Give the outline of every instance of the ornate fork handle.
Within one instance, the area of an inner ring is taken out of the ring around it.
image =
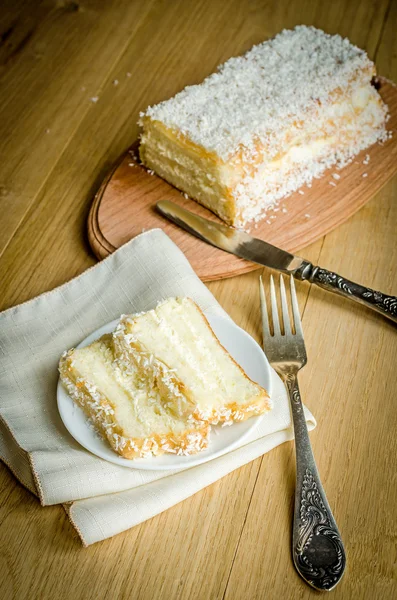
[[[312,267],[314,266],[307,262],[300,274],[301,278],[309,281],[321,287],[350,299],[354,300],[382,314],[386,317],[397,323],[397,297],[393,296],[389,296],[348,280],[337,274],[319,267]]]
[[[283,377],[289,394],[293,418],[296,448],[296,483],[293,534],[293,557],[296,568],[303,578],[314,588],[325,591],[331,590],[340,580],[345,569],[346,561],[344,547],[335,521],[322,486],[315,462],[310,442],[298,385],[296,374],[290,374]]]

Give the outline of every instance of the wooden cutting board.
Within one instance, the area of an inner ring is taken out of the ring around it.
[[[149,173],[134,159],[138,146],[136,142],[120,159],[102,184],[95,197],[88,217],[88,235],[91,246],[98,259],[102,259],[142,231],[157,227],[162,228],[185,254],[198,276],[205,281],[229,277],[256,269],[258,265],[245,261],[211,246],[189,234],[167,220],[155,211],[155,203],[162,199],[171,200],[200,215],[215,220],[219,220],[215,215],[189,198],[157,176]],[[315,241],[345,221],[375,195],[378,190],[397,172],[397,85],[380,77],[380,94],[389,107],[390,117],[387,128],[393,135],[385,144],[376,144],[356,157],[354,161],[342,170],[330,169],[319,180],[314,180],[311,188],[305,187],[279,203],[278,210],[269,212],[265,219],[250,228],[250,233],[290,252],[295,252]]]

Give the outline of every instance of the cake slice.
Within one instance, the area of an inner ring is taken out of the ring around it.
[[[144,457],[166,453],[194,454],[208,447],[209,427],[205,424],[191,423],[185,418],[176,416],[168,410],[159,390],[153,383],[148,384],[144,377],[130,364],[123,368],[115,361],[112,334],[102,337],[87,347],[68,351],[61,359],[59,369],[62,382],[73,399],[84,411],[95,427],[109,443],[116,452],[125,458]]]
[[[329,35],[313,27],[299,26],[292,30],[285,30],[272,39],[254,47],[242,57],[232,58],[200,84],[188,87],[171,99],[149,108],[142,114],[139,122],[142,127],[140,158],[144,165],[211,210],[229,224],[240,227],[252,220],[258,220],[282,198],[318,177],[328,168],[335,165],[343,166],[362,150],[379,140],[386,139],[385,125],[387,109],[371,82],[375,74],[375,66],[366,53],[338,35]]]
[[[219,342],[199,307],[190,298],[170,298],[161,303],[153,310],[143,313],[123,317],[113,335],[115,351],[120,364],[133,364],[138,371],[160,390],[167,410],[171,411],[178,418],[208,422],[212,424],[223,423],[232,424],[233,421],[241,421],[269,410],[270,406],[267,392],[249,378]]]

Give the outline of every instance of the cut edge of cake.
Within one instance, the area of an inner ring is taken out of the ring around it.
[[[127,435],[122,425],[117,420],[115,414],[116,405],[99,388],[94,381],[95,375],[90,378],[80,376],[73,363],[75,354],[79,350],[71,349],[62,355],[59,365],[59,370],[62,383],[73,401],[81,408],[96,431],[107,440],[113,450],[122,457],[128,459],[158,456],[167,453],[182,455],[192,455],[208,448],[210,427],[205,423],[197,423],[187,419],[185,429],[181,432],[170,431],[166,433],[153,433],[145,437],[135,437]],[[111,334],[107,334],[94,342],[89,347],[102,343],[113,344]]]
[[[272,407],[270,398],[265,389],[251,380],[241,367],[219,341],[200,307],[191,298],[169,298],[158,303],[156,307],[150,311],[133,315],[123,315],[113,335],[115,351],[119,364],[133,364],[135,368],[141,369],[157,385],[162,386],[163,395],[167,398],[167,406],[174,414],[186,416],[191,421],[203,422],[214,425],[220,424],[229,425],[269,411]],[[238,370],[241,377],[255,389],[256,393],[245,403],[240,402],[235,398],[230,398],[220,407],[212,409],[199,409],[195,400],[194,393],[188,389],[188,384],[176,373],[174,368],[155,356],[155,351],[140,343],[133,331],[135,321],[150,314],[154,315],[163,306],[171,301],[189,303],[199,312],[203,325],[210,334],[217,346]]]

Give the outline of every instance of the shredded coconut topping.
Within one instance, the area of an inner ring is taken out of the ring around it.
[[[225,161],[240,148],[249,155],[255,152],[258,141],[267,146],[271,152],[276,152],[279,146],[279,139],[286,127],[304,119],[308,111],[329,100],[330,93],[339,87],[343,92],[358,70],[371,69],[373,65],[366,53],[338,35],[330,35],[312,27],[299,26],[292,30],[284,30],[274,38],[254,47],[243,56],[230,59],[200,85],[189,86],[169,100],[147,109],[145,115],[157,120],[185,135],[194,142],[214,152]]]

